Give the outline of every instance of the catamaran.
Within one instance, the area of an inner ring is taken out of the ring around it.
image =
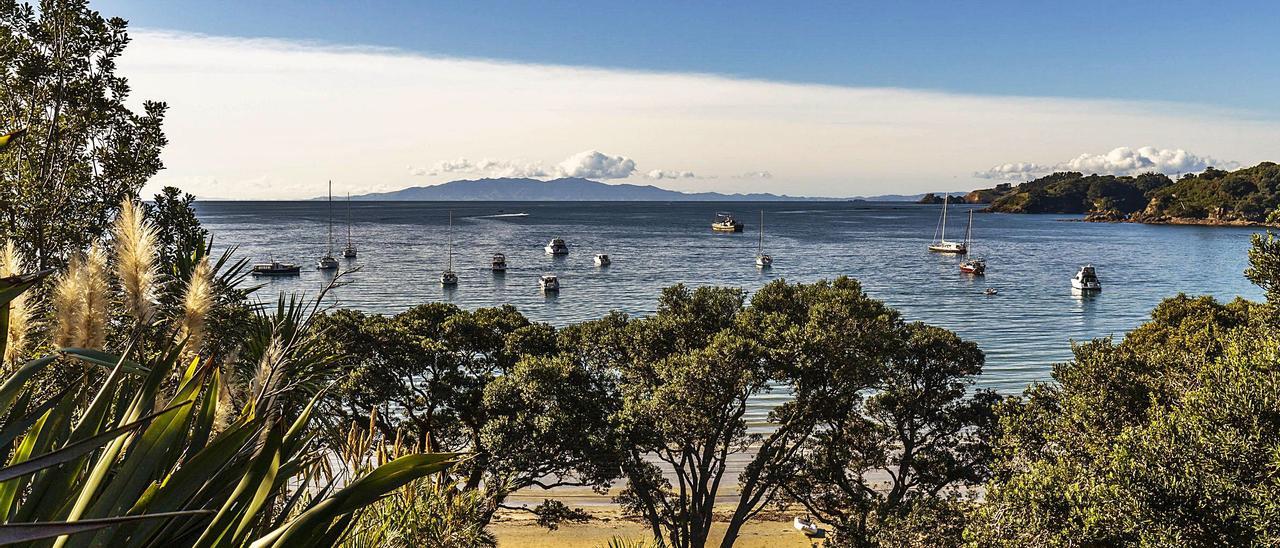
[[[985,259],[979,257],[966,260],[960,263],[959,268],[961,272],[978,276],[985,275],[986,262]],[[972,236],[973,210],[969,210],[969,220],[964,243],[966,250],[972,250]]]
[[[343,256],[346,258],[353,259],[357,257],[357,249],[352,240],[351,211],[350,195],[348,192],[347,199],[347,242],[345,247],[343,250]]]
[[[772,257],[769,255],[764,253],[763,247],[764,227],[764,211],[760,210],[760,217],[759,240],[756,262],[757,267],[762,268],[769,268],[772,264]]]
[[[934,252],[958,254],[963,254],[967,253],[967,247],[965,243],[957,242],[950,242],[945,239],[945,232],[946,226],[949,195],[944,195],[944,201],[939,228],[935,233],[936,236],[940,236],[935,242],[928,246],[929,250]]]
[[[452,236],[453,232],[452,227],[452,210],[449,213],[449,227],[448,236],[449,238],[447,250],[447,268],[440,274],[440,282],[443,287],[452,287],[458,285],[458,277],[452,268],[452,249],[453,241]]]
[[[322,271],[326,271],[337,270],[339,266],[337,259],[333,257],[333,241],[332,224],[333,218],[332,195],[332,183],[330,179],[328,184],[329,188],[328,197],[329,214],[328,225],[328,233],[326,254],[317,261],[317,268]]]

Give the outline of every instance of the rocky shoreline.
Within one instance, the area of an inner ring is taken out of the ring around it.
[[[1117,212],[1091,213],[1083,217],[1082,222],[1155,224],[1164,225],[1179,225],[1233,227],[1280,228],[1280,223],[1271,223],[1239,219],[1201,218],[1187,217],[1157,216],[1137,214],[1126,216]]]

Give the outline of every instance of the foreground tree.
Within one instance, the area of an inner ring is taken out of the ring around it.
[[[143,184],[162,168],[160,152],[166,141],[161,127],[166,108],[164,103],[146,101],[140,114],[127,109],[128,83],[116,73],[116,62],[129,40],[124,19],[104,17],[88,7],[88,0],[44,0],[37,8],[26,3],[9,0],[0,3],[0,109],[10,129],[25,128],[27,133],[0,156],[0,233],[17,242],[35,270],[65,265],[73,253],[87,248],[105,232],[123,199],[136,197]]]
[[[1280,463],[1280,343],[1274,293],[1268,283],[1274,283],[1277,248],[1259,238],[1251,255],[1250,278],[1267,289],[1272,302],[1261,304],[1238,300],[1224,305],[1209,298],[1174,297],[1158,305],[1149,321],[1118,342],[1100,339],[1076,347],[1074,361],[1054,367],[1054,384],[1032,386],[1023,396],[1000,407],[995,475],[987,499],[966,535],[979,545],[1270,545],[1280,542],[1280,486],[1273,475]]]

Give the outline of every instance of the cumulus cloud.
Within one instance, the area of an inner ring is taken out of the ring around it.
[[[595,150],[576,153],[557,165],[560,176],[605,179],[620,179],[629,177],[636,170],[635,163],[632,159],[622,156],[611,156]]]
[[[1130,175],[1152,172],[1170,175],[1180,173],[1198,173],[1212,166],[1231,169],[1239,166],[1237,162],[1219,160],[1206,156],[1200,156],[1181,149],[1159,149],[1149,146],[1136,149],[1128,147],[1118,147],[1104,154],[1082,154],[1071,160],[1051,165],[1022,162],[1001,164],[984,171],[974,173],[974,177],[1005,180],[1022,180],[1039,177],[1055,172],[1066,171],[1075,171],[1087,174]]]
[[[770,179],[774,176],[770,171],[753,171],[744,173],[737,176],[734,178],[747,179]]]
[[[513,161],[486,159],[475,161],[463,158],[438,162],[431,168],[409,166],[409,173],[415,176],[433,176],[453,174],[467,174],[493,178],[536,178],[577,177],[597,179],[617,179],[626,178],[636,171],[635,162],[628,157],[609,155],[593,150],[576,153],[555,166],[547,166],[541,162]]]

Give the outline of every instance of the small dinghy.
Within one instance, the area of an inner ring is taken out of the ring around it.
[[[811,538],[815,538],[824,536],[825,531],[819,528],[814,521],[805,517],[795,517],[793,521],[794,528],[807,536]]]
[[[989,287],[985,289],[984,294],[989,296],[993,296],[998,295],[998,290],[994,288],[990,287]]]

